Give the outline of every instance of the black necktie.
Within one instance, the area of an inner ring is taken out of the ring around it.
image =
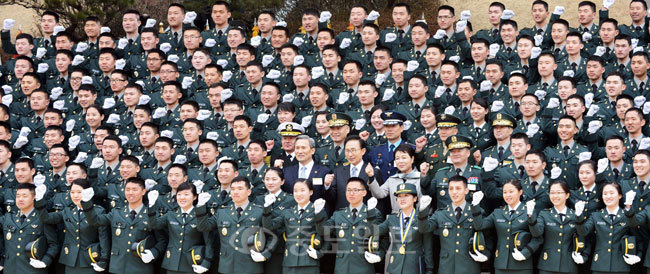
[[[353,209],[352,210],[352,220],[355,221],[357,217],[357,209],[355,208]]]
[[[515,210],[510,210],[509,214],[510,212],[509,216],[510,214],[510,218],[512,218],[513,214],[514,216]]]
[[[608,47],[606,47],[606,55],[609,55],[611,51],[612,50]]]
[[[577,65],[574,61],[574,63],[571,63],[571,69],[575,72],[573,73],[577,73]]]
[[[589,32],[589,29],[585,27],[583,29],[583,33]]]
[[[565,157],[568,158],[570,147],[568,146],[564,146],[563,149]]]
[[[456,175],[460,175],[462,171],[460,168],[456,168]]]
[[[405,33],[404,30],[398,30],[398,35],[400,39],[403,39]]]
[[[480,127],[476,127],[475,130],[476,136],[478,137],[480,133],[481,129]]]
[[[641,30],[642,30],[640,26],[636,26],[638,27],[635,27],[635,29],[637,32],[641,32]]]
[[[26,218],[26,215],[22,214],[21,213],[20,219],[20,223],[23,224]]]
[[[128,39],[128,41],[129,45],[133,44],[134,39],[133,41],[133,39]]]
[[[615,180],[618,180],[619,172],[620,171],[616,168],[614,168],[613,171],[615,178]]]
[[[456,214],[456,220],[459,221],[462,215],[462,209],[459,207],[458,206],[455,210]]]
[[[298,95],[300,103],[302,103],[304,99],[304,95],[305,96],[302,92],[298,92]]]
[[[498,156],[499,160],[502,160],[504,152],[504,147],[500,146],[498,148]]]
[[[558,48],[556,48],[555,51],[555,55],[558,56],[559,55],[561,50]]]
[[[404,217],[404,226],[408,225],[410,218],[411,217]]]
[[[427,133],[426,136],[427,140],[430,140],[431,136],[431,134]]]
[[[591,191],[585,191],[585,196],[588,200],[591,193]]]
[[[367,54],[367,58],[368,60],[372,60],[372,51],[367,51],[366,54]]]
[[[46,39],[44,42],[46,49],[48,47],[50,43],[49,39]]]
[[[507,46],[506,50],[508,54],[511,54],[512,52],[512,48],[508,47]]]
[[[304,209],[300,209],[299,212],[299,218],[301,218],[304,212]]]
[[[645,82],[640,82],[639,86],[639,90],[643,91],[645,88]]]
[[[531,184],[531,186],[533,194],[536,194],[538,182],[537,181],[533,181]]]
[[[130,219],[133,221],[135,219],[136,215],[137,214],[135,210],[132,210],[130,213]]]
[[[397,95],[400,96],[403,90],[403,88],[402,87],[398,87],[397,90]]]
[[[220,29],[217,34],[218,34],[218,38],[220,39],[222,37],[223,33],[222,29],[221,31]]]
[[[592,84],[591,86],[592,90],[592,92],[596,92],[598,90],[598,86],[596,84]]]
[[[158,173],[164,172],[163,171],[163,167],[159,167],[158,169]]]
[[[525,173],[525,167],[522,165],[521,164],[518,168],[520,176],[520,178],[523,178]]]
[[[420,59],[421,56],[421,52],[420,51],[416,51],[416,59]]]
[[[268,108],[265,112],[265,113],[270,115],[271,113],[271,112]]]
[[[452,93],[451,95],[451,90],[450,88],[446,88],[445,92],[446,94],[447,100],[450,101],[451,99]]]
[[[619,69],[620,71],[624,71],[625,69],[625,65],[623,64],[619,64]]]
[[[632,151],[635,152],[638,150],[638,142],[637,140],[633,140],[631,141],[632,147]]]
[[[207,173],[205,174],[209,173],[209,169],[207,167],[203,169],[204,173]]]
[[[612,223],[614,222],[615,215],[614,214],[610,214],[607,216],[609,216]]]
[[[174,37],[174,41],[177,42],[178,42],[178,32],[174,32],[173,35]]]
[[[640,191],[642,192],[644,191],[646,186],[646,182],[645,181],[641,181],[639,184]]]
[[[537,29],[537,34],[541,34],[545,31],[544,30],[540,28],[541,29]]]
[[[187,213],[182,213],[182,222],[185,223],[186,223],[187,217]]]
[[[546,91],[549,85],[548,83],[544,82],[542,85],[543,90],[545,90]]]
[[[256,178],[258,174],[258,171],[255,169],[254,168],[251,172],[252,176],[252,178]]]
[[[563,222],[565,217],[565,214],[561,213],[559,213],[560,218],[561,222]]]
[[[188,153],[188,154],[192,154],[193,153],[193,149],[191,147],[187,149]]]
[[[59,174],[55,174],[54,177],[54,181],[57,182],[58,182],[59,178],[60,180],[60,175]]]
[[[107,167],[107,172],[109,175],[112,171],[112,168],[111,167]]]
[[[334,76],[332,72],[328,73],[328,76],[329,78],[331,84],[334,79]]]
[[[336,146],[335,149],[336,157],[338,158],[340,154],[341,147],[340,146]]]
[[[227,196],[227,192],[226,190],[222,190],[221,193],[221,200],[223,201],[225,200]]]
[[[518,102],[514,102],[514,106],[515,110],[518,110],[520,106],[520,103]]]
[[[415,113],[419,113],[420,112],[420,108],[421,108],[419,104],[415,104],[414,108],[415,112]]]
[[[528,65],[524,65],[523,68],[523,74],[526,75],[527,75],[528,71],[529,71],[529,67]]]
[[[312,44],[314,43],[314,39],[311,35],[309,38],[309,43]]]
[[[240,145],[238,148],[238,153],[241,155],[243,152],[245,148],[243,145]]]
[[[493,29],[492,31],[492,35],[495,36],[499,35],[498,34],[498,29]]]
[[[476,70],[476,74],[480,76],[481,74],[481,67],[477,67]]]
[[[437,79],[437,72],[436,71],[432,71],[431,73],[432,77],[433,80]]]
[[[236,209],[237,213],[237,217],[240,218],[241,216],[241,212],[244,210],[240,207],[239,207]]]
[[[253,90],[252,88],[252,93],[254,97],[257,97],[258,91],[258,90],[254,88]]]

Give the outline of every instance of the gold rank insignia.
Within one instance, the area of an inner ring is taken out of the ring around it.
[[[449,234],[449,232],[447,228],[445,228],[442,233],[443,237],[447,237]]]
[[[171,252],[168,250],[167,249],[166,257],[169,258],[171,257]]]
[[[222,235],[225,236],[226,236],[228,232],[227,228],[224,227],[221,232],[222,232]]]
[[[117,228],[115,232],[116,237],[117,236],[120,236],[121,234],[121,229],[119,228]]]
[[[543,259],[545,262],[548,258],[548,253],[546,252],[545,251],[543,255]]]
[[[6,240],[10,240],[12,237],[11,231],[10,233],[9,231],[6,235]]]
[[[64,252],[67,256],[69,254],[69,250],[68,247],[66,247],[64,248]]]
[[[457,138],[454,134],[454,136],[452,136],[452,142],[455,142],[453,143],[457,142]]]
[[[342,238],[346,235],[345,234],[344,230],[341,229],[339,232],[339,235],[337,235],[341,238]]]

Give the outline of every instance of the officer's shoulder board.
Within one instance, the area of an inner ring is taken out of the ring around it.
[[[437,170],[440,171],[451,169],[450,168],[450,166],[445,166],[447,167],[443,167],[439,169]]]
[[[475,165],[474,165],[471,167],[478,170],[482,170],[482,167]]]

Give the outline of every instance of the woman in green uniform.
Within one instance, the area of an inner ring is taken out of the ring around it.
[[[157,207],[161,206],[160,202],[156,203],[159,193],[154,190],[149,192],[148,196],[149,200],[149,223],[153,229],[167,229],[169,240],[162,264],[162,268],[166,269],[168,274],[181,273],[203,273],[209,270],[211,261],[213,257],[212,241],[209,233],[200,232],[197,228],[197,222],[196,215],[194,211],[194,204],[197,198],[197,194],[195,186],[187,182],[179,185],[177,189],[176,198],[179,208],[175,211],[168,211],[163,215],[159,216]],[[201,247],[203,247],[204,252],[200,257],[200,262],[195,262],[195,256],[186,256]]]
[[[496,229],[497,243],[494,262],[495,273],[517,273],[528,274],[533,273],[534,266],[532,257],[535,252],[540,246],[542,242],[541,237],[530,237],[526,213],[527,211],[521,203],[521,197],[523,193],[521,182],[517,180],[506,180],[503,186],[503,196],[506,206],[495,209],[489,216],[483,218],[481,208],[478,206],[472,208],[472,214],[474,217],[474,225],[476,230],[484,230],[492,228]],[[480,201],[483,195],[474,195],[472,204],[478,204],[477,199]],[[528,244],[522,239],[530,238]]]
[[[311,180],[305,179],[299,179],[294,183],[293,194],[296,204],[295,206],[282,210],[278,213],[274,213],[273,206],[276,200],[275,194],[267,194],[265,197],[263,222],[263,226],[281,237],[286,238],[282,268],[282,273],[288,274],[301,273],[320,273],[320,258],[324,255],[319,249],[321,238],[316,232],[315,214],[323,208],[325,202],[321,199],[311,204],[310,199],[313,192],[313,186]]]
[[[83,189],[91,188],[89,182],[85,179],[78,179],[73,181],[69,193],[73,206],[68,206],[59,211],[47,212],[47,200],[43,198],[47,190],[45,183],[36,188],[36,200],[35,205],[36,211],[41,222],[48,224],[64,224],[64,238],[59,257],[59,263],[65,265],[65,273],[95,273],[104,271],[108,266],[110,243],[110,232],[106,226],[93,226],[89,224],[81,208],[81,193]],[[98,214],[104,214],[104,209],[99,206],[95,206],[93,209]],[[89,251],[89,247],[97,245],[97,249]]]
[[[390,250],[386,256],[387,260],[386,273],[421,273],[421,269],[428,273],[433,273],[432,234],[420,229],[420,225],[418,221],[415,205],[418,199],[418,193],[415,185],[410,183],[402,183],[397,186],[394,193],[400,210],[398,213],[389,215],[385,221],[377,226],[373,233],[377,237],[387,236],[390,231],[391,239],[391,246]]]
[[[578,178],[581,184],[581,187],[577,189],[571,190],[570,202],[573,205],[579,201],[585,201],[584,213],[586,218],[588,218],[590,214],[603,208],[604,206],[600,193],[602,189],[597,180],[598,176],[597,171],[597,162],[590,160],[579,162],[578,167]]]
[[[602,199],[606,208],[594,212],[587,218],[583,213],[586,206],[585,201],[578,201],[575,206],[575,212],[578,217],[576,221],[578,234],[584,237],[590,233],[595,232],[595,242],[594,253],[591,265],[591,269],[593,273],[630,273],[630,266],[641,261],[638,256],[631,254],[623,254],[627,250],[626,239],[630,225],[626,220],[619,203],[622,196],[621,186],[615,182],[608,182],[603,185],[602,192]],[[631,205],[634,198],[634,194],[626,194],[626,199],[625,204]]]
[[[488,103],[485,99],[481,98],[475,98],[472,102],[470,106],[470,115],[472,119],[472,123],[469,132],[465,135],[470,137],[476,146],[474,151],[478,151],[480,152],[487,149],[494,144],[494,140],[492,136],[493,132],[491,124],[486,121],[486,118],[489,112],[489,108]]]
[[[580,253],[576,252],[574,242],[576,238],[575,215],[573,211],[567,207],[567,201],[570,195],[568,184],[562,181],[555,181],[550,184],[549,198],[554,207],[541,210],[537,215],[533,214],[535,206],[535,201],[531,200],[526,203],[526,207],[528,218],[529,228],[533,237],[543,237],[544,241],[540,258],[537,267],[540,274],[553,273],[578,273],[578,268],[577,264],[583,264],[588,258],[583,257]]]

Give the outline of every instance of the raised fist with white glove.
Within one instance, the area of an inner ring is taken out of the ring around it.
[[[427,208],[430,204],[432,200],[432,199],[429,195],[425,195],[421,197],[420,201],[419,210],[422,211]]]
[[[536,204],[535,200],[534,199],[526,202],[526,210],[527,214],[529,217],[533,214]]]
[[[270,193],[266,195],[264,199],[264,207],[268,207],[272,205],[275,201],[276,196]]]
[[[15,20],[10,18],[6,18],[8,19],[4,19],[3,24],[3,30],[9,31],[15,24]]]
[[[150,208],[154,206],[159,196],[159,192],[156,190],[151,190],[153,191],[149,191],[149,192],[147,195],[148,201],[148,205]]]
[[[325,200],[321,198],[320,198],[314,201],[314,210],[315,214],[317,214],[321,212],[325,205]]]
[[[87,202],[91,200],[92,199],[94,195],[94,191],[92,187],[88,187],[90,188],[83,189],[81,195],[82,193],[82,200],[83,202]]]
[[[476,206],[479,205],[484,196],[484,193],[481,191],[477,191],[472,194],[472,206]]]

